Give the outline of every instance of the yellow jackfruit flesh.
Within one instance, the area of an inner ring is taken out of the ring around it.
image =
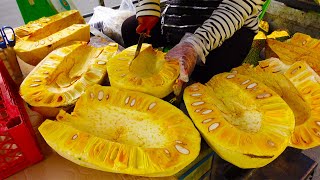
[[[259,23],[259,29],[265,33],[268,33],[269,31],[269,23],[266,21],[261,20]]]
[[[20,59],[31,65],[36,65],[48,55],[52,51],[65,43],[72,41],[84,41],[88,42],[90,39],[90,30],[89,25],[83,24],[73,24],[73,25],[55,33],[51,34],[35,34],[31,36],[27,36],[18,40],[14,48],[16,52]]]
[[[267,38],[276,39],[282,41],[280,40],[285,40],[289,38],[290,36],[290,35],[287,31],[283,30],[276,30],[274,31],[268,35],[267,34]]]
[[[109,59],[117,53],[118,46],[115,42],[107,46],[99,48],[88,46],[86,42],[74,42],[67,44],[63,47],[57,49],[52,52],[32,70],[22,83],[20,87],[20,93],[23,99],[29,104],[36,107],[49,107],[54,108],[67,107],[74,104],[87,87],[92,86],[90,85],[101,83],[105,77],[107,72],[106,64]]]
[[[40,34],[44,36],[49,34],[49,35],[59,31],[74,24],[85,24],[85,20],[77,10],[72,10],[68,11],[65,11],[49,17],[43,17],[37,20],[29,22],[28,24],[15,28],[15,33],[18,39],[19,38],[23,38],[23,37],[31,35],[31,36]]]
[[[248,76],[231,73],[222,73],[215,76],[205,85],[198,83],[192,85],[186,88],[184,92],[184,99],[188,112],[194,123],[206,141],[214,150],[218,155],[227,161],[241,168],[258,168],[266,165],[279,156],[285,149],[293,132],[295,123],[293,112],[284,100],[272,90],[262,83]]]
[[[168,95],[173,91],[172,87],[179,74],[179,63],[172,61],[167,62],[164,58],[165,53],[158,51],[153,49],[151,45],[147,44],[143,44],[139,55],[135,60],[134,58],[136,46],[132,46],[124,50],[120,53],[115,56],[109,61],[108,65],[108,74],[111,86],[133,90],[150,94],[157,97],[162,98]]]
[[[198,156],[200,148],[200,136],[189,118],[181,111],[172,105],[158,98],[143,93],[110,87],[103,87],[98,85],[94,85],[87,89],[77,102],[74,110],[71,114],[61,111],[57,116],[57,121],[47,120],[38,128],[40,132],[46,141],[54,150],[67,159],[83,166],[109,172],[155,177],[173,175],[193,161]]]
[[[312,39],[310,36],[304,35],[300,33],[296,33],[292,38],[284,42],[282,42],[272,39],[267,39],[266,58],[269,58],[274,57],[278,58],[284,63],[287,65],[290,65],[297,61],[304,61],[308,63],[311,68],[315,70],[319,75],[320,71],[320,65],[319,67],[320,55],[319,50],[318,50],[320,46],[320,41],[316,39]]]
[[[317,100],[318,95],[320,98],[320,84],[318,83],[319,77],[305,62],[297,62],[282,71],[274,72],[275,67],[269,68],[269,64],[277,64],[276,59],[271,59],[260,62],[260,66],[253,67],[246,64],[233,69],[236,72],[240,74],[247,75],[262,82],[272,89],[284,99],[293,111],[295,116],[295,129],[294,134],[291,139],[291,146],[302,149],[308,149],[320,145],[320,135],[319,137],[316,132],[320,132],[320,126],[317,130],[316,116],[320,112],[316,107],[320,105]],[[296,82],[291,82],[288,76],[290,76]],[[301,88],[305,88],[308,86],[307,90],[302,91]],[[299,69],[303,69],[299,73]],[[296,73],[291,73],[293,71]]]
[[[307,149],[320,145],[320,120],[319,122],[320,106],[320,77],[305,61],[298,61],[287,67],[281,65],[281,61],[278,59],[270,59],[260,62],[260,66],[259,66],[254,69],[245,67],[243,68],[236,68],[238,73],[250,74],[254,77],[264,82],[268,81],[273,83],[265,83],[268,85],[278,93],[288,104],[294,112],[296,124],[293,136],[291,137],[290,146],[301,149]],[[279,76],[284,77],[290,81],[290,84],[284,81],[280,81],[280,78],[274,78]],[[263,69],[264,73],[257,73],[258,69]],[[272,67],[268,66],[272,63]],[[277,68],[277,72],[273,71]],[[279,67],[276,67],[278,63]]]

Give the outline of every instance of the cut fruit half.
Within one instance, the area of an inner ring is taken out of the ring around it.
[[[51,34],[34,34],[31,36],[27,36],[18,40],[14,48],[16,52],[20,59],[29,64],[34,66],[38,64],[42,60],[52,51],[58,47],[68,42],[73,41],[84,41],[89,42],[90,38],[90,30],[89,25],[85,24],[73,24],[73,25],[55,33]]]
[[[108,64],[108,74],[111,85],[112,86],[142,92],[161,98],[162,98],[168,95],[173,91],[172,87],[179,74],[179,63],[174,61],[166,61],[164,58],[165,53],[155,50],[154,50],[150,44],[143,44],[140,53],[137,58],[134,59],[135,51],[137,46],[132,46],[126,49],[111,59]]]
[[[194,84],[186,88],[184,92],[184,99],[188,112],[196,126],[209,145],[211,146],[220,157],[241,168],[258,168],[266,165],[275,159],[284,151],[288,144],[294,128],[294,116],[292,111],[288,105],[273,91],[261,82],[257,81],[250,77],[231,73],[223,73],[214,76],[205,86],[199,83]]]
[[[65,11],[49,17],[43,17],[37,20],[33,21],[30,22],[25,25],[15,28],[15,33],[18,38],[22,38],[23,37],[37,34],[45,37],[61,30],[74,24],[85,24],[85,20],[84,19],[81,15],[78,10],[72,10],[68,11]]]
[[[20,86],[20,94],[25,101],[32,106],[39,107],[50,107],[54,108],[67,107],[74,104],[81,94],[83,94],[86,88],[94,84],[101,83],[105,76],[106,76],[107,70],[106,64],[109,59],[117,53],[118,46],[115,42],[105,47],[99,48],[88,46],[86,42],[73,42],[52,52],[39,64],[33,69]]]
[[[274,31],[268,35],[267,34],[267,38],[274,39],[279,40],[277,41],[282,41],[286,40],[290,38],[290,34],[285,30],[276,30]]]
[[[77,102],[74,110],[71,114],[61,111],[57,116],[57,121],[47,120],[38,128],[40,132],[48,144],[63,157],[80,165],[87,167],[110,172],[155,177],[173,175],[182,169],[190,163],[198,156],[200,148],[200,135],[188,117],[181,111],[172,105],[158,98],[142,93],[111,87],[103,87],[98,85],[94,85],[87,90],[80,98]]]
[[[312,38],[311,36],[301,33],[295,33],[292,38],[289,39],[285,42],[287,43],[303,47],[313,50],[319,50],[320,46],[320,40],[318,39]]]
[[[250,73],[250,75],[266,83],[269,87],[273,89],[286,101],[293,111],[295,115],[295,119],[296,123],[294,133],[290,142],[290,146],[301,149],[307,149],[320,145],[320,100],[320,78],[317,73],[313,71],[311,67],[306,62],[298,61],[287,68],[282,70],[278,73],[271,73],[273,69],[281,69],[283,68],[282,63],[279,59],[271,59],[260,62],[260,66],[255,69],[262,69],[267,72],[256,73],[258,71],[253,71],[246,67],[242,68],[235,68],[241,74],[246,74]],[[291,82],[289,83],[274,77],[282,77],[282,76],[286,77]],[[273,63],[272,69],[267,65]],[[278,61],[279,67],[277,68],[276,65]],[[267,83],[272,81],[272,83]]]
[[[267,39],[266,56],[266,58],[270,58],[273,57],[278,58],[284,63],[287,65],[290,65],[297,61],[306,61],[309,65],[315,71],[319,74],[320,72],[320,65],[319,67],[320,55],[319,50],[315,47],[320,47],[319,44],[319,40],[313,39],[307,38],[309,37],[298,35],[300,34],[295,34],[293,37],[285,42],[281,42],[273,39]],[[306,39],[304,40],[301,39]]]

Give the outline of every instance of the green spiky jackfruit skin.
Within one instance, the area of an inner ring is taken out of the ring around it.
[[[253,41],[251,48],[246,58],[244,59],[243,63],[253,64],[254,66],[258,65],[259,61],[263,60],[261,56],[263,52],[262,51],[266,44],[266,40],[264,39],[257,39]]]

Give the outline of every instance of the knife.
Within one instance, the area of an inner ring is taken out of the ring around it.
[[[137,47],[135,53],[135,55],[133,59],[134,59],[139,55],[142,45],[142,44],[144,40],[147,36],[147,34],[145,33],[141,33],[139,38]]]
[[[142,45],[143,42],[146,37],[150,37],[145,33],[141,33],[139,37],[138,43],[137,46],[134,57],[129,63],[129,68],[130,70],[131,66],[132,63],[139,54],[141,49]]]

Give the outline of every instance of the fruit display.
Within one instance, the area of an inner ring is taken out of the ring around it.
[[[179,75],[179,63],[172,61],[166,61],[164,58],[165,53],[156,50],[152,48],[151,44],[143,44],[140,53],[138,57],[134,59],[135,51],[137,46],[135,45],[127,48],[112,58],[107,64],[108,68],[108,74],[111,86],[133,90],[150,94],[157,97],[162,98],[170,94],[173,90],[173,85]]]
[[[90,42],[90,27],[76,9],[36,20],[15,29],[17,40],[14,50],[20,59],[30,65],[35,66],[20,85],[20,95],[31,108],[47,118],[38,129],[43,138],[50,147],[64,158],[84,167],[114,173],[129,175],[151,177],[168,177],[187,172],[186,168],[197,166],[199,157],[201,136],[218,156],[234,165],[243,169],[263,167],[275,160],[288,146],[300,149],[308,149],[320,145],[320,121],[318,116],[320,111],[320,78],[319,53],[320,41],[302,33],[296,33],[291,38],[287,31],[277,31],[269,32],[269,23],[261,21],[258,34],[254,38],[252,47],[242,66],[236,67],[232,71],[218,74],[205,84],[194,83],[184,89],[183,98],[189,117],[180,109],[161,99],[173,93],[180,72],[179,61],[165,61],[165,53],[155,48],[150,44],[143,43],[139,55],[135,58],[136,44],[119,52],[118,44],[97,36]],[[110,81],[110,86],[101,86],[106,84]],[[101,41],[93,40],[99,37]]]
[[[167,102],[153,96],[138,92],[107,86],[94,85],[87,89],[77,102],[73,112],[70,114],[62,110],[57,116],[57,121],[47,120],[39,127],[39,131],[49,145],[63,157],[85,167],[111,172],[154,177],[173,175],[193,161],[198,156],[200,148],[200,135],[188,117],[181,111]]]
[[[36,107],[36,109],[43,108],[44,112],[42,114],[51,116],[55,116],[59,108],[65,108],[73,105],[80,96],[89,86],[100,83],[104,80],[107,72],[107,62],[111,57],[115,55],[118,49],[118,45],[116,43],[112,43],[105,47],[97,48],[87,45],[87,42],[72,42],[57,49],[52,52],[31,71],[29,75],[25,78],[20,87],[20,93],[23,99],[30,105]],[[57,107],[56,111],[53,110]]]
[[[184,92],[184,100],[189,114],[194,123],[204,138],[219,156],[237,166],[241,168],[256,168],[264,166],[272,161],[280,155],[288,145],[293,132],[295,123],[293,112],[284,100],[274,91],[262,83],[248,76],[231,73],[222,73],[214,76],[206,85],[196,83],[186,88]]]

